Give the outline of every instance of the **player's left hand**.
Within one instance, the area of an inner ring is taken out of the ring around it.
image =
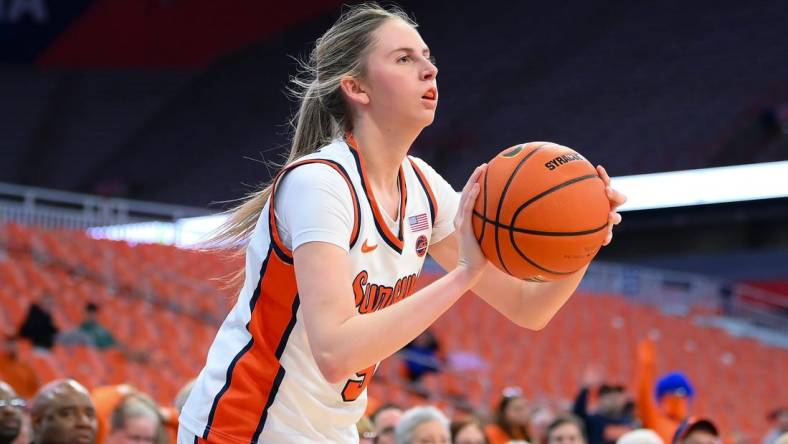
[[[616,211],[618,207],[624,204],[627,200],[626,196],[622,193],[612,188],[610,178],[602,165],[598,165],[597,170],[599,177],[604,181],[606,194],[609,200],[611,209],[608,219],[608,233],[603,245],[608,245],[612,240],[614,226],[622,222],[622,216]]]

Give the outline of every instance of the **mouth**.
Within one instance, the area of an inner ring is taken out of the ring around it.
[[[18,419],[14,418],[10,418],[0,423],[0,428],[8,430],[19,430],[21,427],[21,421]]]
[[[78,432],[74,438],[75,438],[76,442],[81,443],[89,444],[94,442],[94,433],[90,431],[86,431],[82,432]]]
[[[438,95],[437,88],[431,87],[433,88],[428,89],[421,98],[425,100],[437,101]]]

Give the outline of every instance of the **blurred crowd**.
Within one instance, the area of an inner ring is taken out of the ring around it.
[[[423,405],[404,410],[395,404],[388,403],[380,404],[357,424],[360,442],[366,444],[502,444],[506,443],[557,444],[719,444],[731,442],[735,438],[725,435],[711,418],[688,416],[678,421],[667,441],[655,430],[647,427],[634,415],[623,388],[604,384],[597,387],[582,387],[571,412],[558,410],[556,406],[528,401],[513,387],[502,395],[492,418],[486,418],[478,412],[453,411],[451,415],[432,405]],[[130,444],[134,443],[175,444],[179,413],[192,385],[185,385],[170,407],[158,405],[150,396],[128,385],[98,387],[90,391],[73,379],[59,379],[43,385],[29,401],[20,397],[10,384],[0,381],[0,444]],[[774,411],[774,426],[759,444],[788,444],[788,408]],[[589,409],[587,403],[589,397],[595,398],[594,407]]]
[[[443,371],[446,358],[435,336],[427,331],[406,347],[400,356],[409,391],[419,395],[424,404],[407,409],[388,400],[370,396],[367,414],[357,424],[360,442],[365,443],[427,444],[432,443],[476,444],[528,443],[533,444],[788,444],[788,408],[775,409],[770,416],[772,427],[759,441],[735,431],[720,430],[713,418],[693,416],[694,387],[687,376],[678,371],[657,376],[654,340],[642,340],[636,353],[637,375],[631,391],[623,384],[606,380],[602,367],[591,365],[585,369],[573,403],[564,404],[551,398],[528,399],[520,387],[505,387],[494,406],[476,406],[460,403],[446,404],[435,400],[420,382],[425,374]],[[87,345],[98,348],[119,348],[128,359],[145,361],[145,352],[130,349],[117,341],[106,327],[100,324],[96,315],[100,307],[89,303],[84,309],[84,320],[76,329],[63,332],[53,326],[47,297],[30,306],[27,317],[14,336],[4,340],[0,353],[0,444],[123,444],[132,443],[175,444],[179,412],[187,398],[192,383],[187,383],[169,405],[162,405],[153,400],[161,397],[154,393],[147,393],[127,384],[87,388],[74,379],[60,379],[41,384],[32,370],[17,356],[15,343],[27,340],[37,353],[49,353],[54,343]]]

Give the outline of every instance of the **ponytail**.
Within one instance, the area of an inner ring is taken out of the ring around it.
[[[397,7],[384,8],[374,3],[366,3],[349,7],[340,17],[335,24],[318,39],[307,61],[299,61],[299,73],[290,79],[289,94],[300,102],[299,108],[289,121],[292,142],[287,160],[280,168],[314,152],[352,129],[349,110],[340,87],[340,80],[347,75],[362,79],[366,73],[365,63],[368,50],[374,42],[374,31],[387,20],[398,19],[414,27],[418,25]],[[272,184],[270,180],[260,188],[241,199],[242,203],[224,213],[229,217],[203,244],[204,249],[233,249],[238,257],[242,255],[264,207],[270,198]],[[243,274],[243,268],[231,281],[235,284]]]

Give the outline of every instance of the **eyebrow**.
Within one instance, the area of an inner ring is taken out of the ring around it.
[[[389,54],[392,54],[398,51],[404,51],[410,53],[416,52],[416,50],[412,48],[408,47],[401,47],[391,51]],[[431,52],[429,48],[424,48],[422,51],[423,54]]]

